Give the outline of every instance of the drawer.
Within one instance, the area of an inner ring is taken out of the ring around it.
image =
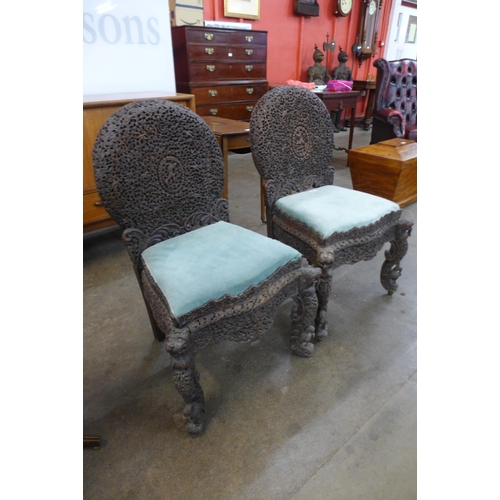
[[[208,43],[203,45],[197,44],[192,44],[187,47],[188,57],[189,61],[213,61],[217,60],[224,61],[228,61],[228,59],[235,61],[266,61],[267,55],[267,46],[244,47],[240,46],[217,45]]]
[[[224,104],[204,105],[197,106],[197,113],[201,116],[214,116],[238,120],[250,120],[251,113],[257,101],[247,101],[247,102],[235,104]]]
[[[221,31],[206,29],[186,29],[186,37],[187,43],[207,43],[229,45],[231,32],[229,31]]]
[[[230,33],[230,43],[236,45],[240,44],[245,45],[267,45],[267,32],[246,32],[243,30],[238,31],[234,31]]]
[[[268,90],[268,82],[252,85],[251,83],[243,85],[232,85],[232,100],[237,101],[242,101],[247,100],[250,98],[256,100],[260,99]]]
[[[231,80],[266,79],[266,63],[228,63],[218,62],[208,63],[196,62],[189,65],[190,82],[206,82],[218,80]]]
[[[211,86],[201,87],[192,87],[192,92],[195,96],[195,102],[200,105],[231,101],[246,101],[250,99],[258,100],[261,97],[268,91],[268,84],[266,83],[253,84],[249,81],[248,84],[234,85],[228,85],[222,86],[215,84]]]
[[[110,216],[103,206],[100,198],[97,192],[83,195],[83,223],[86,224],[98,221],[112,220]]]

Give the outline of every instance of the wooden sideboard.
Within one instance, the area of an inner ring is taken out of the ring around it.
[[[111,94],[83,96],[83,233],[111,226],[116,224],[103,207],[95,185],[92,158],[92,152],[95,139],[101,127],[109,116],[121,107],[133,101],[149,99],[164,99],[176,102],[195,111],[195,96],[190,94],[159,92],[142,92],[136,93]]]
[[[268,90],[267,73],[267,31],[262,31],[186,26],[172,27],[172,38],[177,90],[195,95],[197,113],[201,116],[216,116],[229,119],[249,121],[254,105]]]

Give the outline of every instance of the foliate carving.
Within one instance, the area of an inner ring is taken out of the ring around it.
[[[383,263],[381,271],[381,283],[391,296],[398,287],[396,281],[401,275],[402,269],[399,265],[402,259],[406,255],[408,248],[408,238],[411,234],[413,223],[408,221],[402,221],[395,229],[394,239],[391,242],[391,246],[385,253],[386,260]]]
[[[228,202],[224,199],[220,199],[215,204],[214,208],[210,213],[206,212],[198,212],[188,217],[179,224],[167,224],[158,228],[149,236],[137,228],[133,228],[127,229],[123,232],[122,237],[132,261],[136,266],[139,265],[139,257],[145,249],[158,243],[204,226],[220,221],[229,221],[229,215]]]
[[[325,176],[321,177],[317,175],[311,175],[301,179],[288,179],[284,181],[267,180],[264,184],[265,201],[268,206],[274,206],[277,201],[282,197],[306,191],[313,188],[318,188],[327,185],[333,184],[334,168],[331,167],[326,170]]]
[[[315,285],[316,280],[312,280],[313,276],[303,276],[299,285],[300,293],[296,299],[296,303],[292,310],[292,329],[290,339],[290,346],[293,352],[302,357],[310,357],[314,351],[314,345],[312,341],[315,337],[315,331],[314,324],[318,303]]]
[[[348,231],[335,233],[325,239],[306,224],[292,217],[275,207],[272,220],[274,224],[282,229],[281,235],[284,242],[296,248],[297,239],[301,241],[314,252],[315,256],[312,260],[317,265],[331,265],[335,268],[344,264],[353,264],[362,260],[368,260],[374,257],[386,242],[393,238],[395,228],[401,216],[401,209],[391,212],[372,224],[358,228],[354,228]],[[335,254],[335,258],[330,262],[321,257],[326,252]],[[305,255],[312,255],[307,250]]]
[[[267,92],[257,103],[252,113],[250,123],[250,142],[255,166],[264,180],[271,180],[284,183],[312,176],[323,178],[323,182],[327,182],[327,171],[331,164],[334,142],[333,126],[328,112],[323,102],[313,93],[303,88],[291,86],[282,86]],[[279,126],[275,125],[279,120]]]
[[[193,214],[206,211],[222,197],[224,178],[224,167],[221,150],[213,133],[203,120],[189,109],[170,101],[146,100],[131,103],[117,110],[102,127],[94,143],[93,160],[96,185],[105,208],[122,228],[137,228],[150,236],[157,228],[171,223],[180,224]],[[178,127],[175,123],[182,123],[182,132]]]

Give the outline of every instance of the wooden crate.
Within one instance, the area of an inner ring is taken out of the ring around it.
[[[404,139],[392,139],[386,141],[354,149],[348,150],[348,163],[350,170],[353,188],[357,190],[372,194],[394,201],[402,207],[417,201],[417,142]]]

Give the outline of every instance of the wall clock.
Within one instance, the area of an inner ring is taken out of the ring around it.
[[[376,51],[376,45],[378,34],[378,25],[382,4],[382,0],[363,0],[363,4],[361,8],[360,20],[358,32],[357,43],[360,48],[357,53],[360,67],[363,61],[375,55]]]
[[[353,4],[353,0],[337,0],[337,8],[334,14],[338,16],[347,16],[351,12]]]

